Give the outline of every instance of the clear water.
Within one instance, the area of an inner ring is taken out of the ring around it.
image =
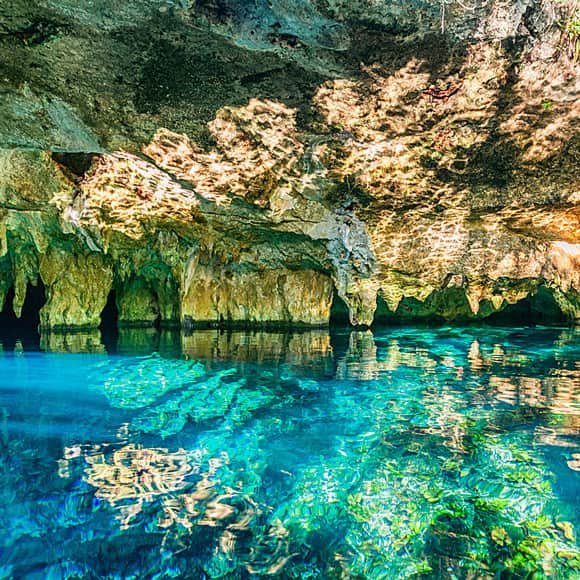
[[[42,337],[40,342],[4,338],[0,356],[0,578],[243,578],[260,575],[290,578],[448,578],[522,577],[579,578],[580,556],[576,538],[580,530],[580,334],[570,329],[404,328],[374,332],[322,332],[290,334],[197,332],[189,336],[141,331],[122,331],[114,347],[104,347],[98,334]]]

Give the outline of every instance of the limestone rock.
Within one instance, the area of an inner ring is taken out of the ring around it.
[[[119,289],[119,295],[116,302],[119,313],[118,317],[120,325],[135,325],[152,326],[159,320],[160,314],[156,295],[148,284],[142,278],[138,278],[127,281]]]
[[[40,274],[47,288],[47,302],[41,310],[41,327],[55,329],[67,329],[73,327],[96,327],[100,324],[101,314],[104,309],[112,283],[112,269],[103,256],[98,254],[76,255],[63,251],[51,250],[41,258],[39,268]]]
[[[16,0],[0,8],[0,67],[3,86],[0,101],[0,304],[20,315],[29,287],[43,285],[48,300],[40,312],[43,327],[96,327],[113,291],[121,325],[274,324],[321,325],[342,308],[353,325],[424,319],[466,321],[518,312],[572,321],[580,319],[580,197],[578,185],[578,38],[572,25],[579,18],[575,3],[530,0],[473,2],[299,0],[245,1],[239,0],[143,0],[90,2]],[[13,288],[12,305],[4,303]]]
[[[329,322],[332,297],[332,283],[329,277],[313,271],[304,271],[274,270],[251,273],[216,272],[203,266],[195,265],[187,273],[187,280],[183,287],[183,294],[181,300],[183,325],[187,327],[196,322],[212,322],[308,325],[325,325]]]

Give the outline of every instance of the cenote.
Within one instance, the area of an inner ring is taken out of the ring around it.
[[[576,539],[580,523],[580,416],[579,331],[572,328],[403,327],[368,330],[336,329],[293,333],[203,330],[188,333],[149,329],[120,329],[114,343],[103,344],[100,333],[44,334],[37,340],[4,336],[0,341],[0,576],[10,578],[247,578],[265,575],[284,578],[574,578],[580,571],[580,553]]]
[[[580,1],[560,0],[0,0],[0,580],[242,580],[266,577],[295,580],[580,580],[580,141],[579,137]]]

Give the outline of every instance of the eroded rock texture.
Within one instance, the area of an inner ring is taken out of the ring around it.
[[[246,2],[239,0],[133,0],[120,5],[108,0],[90,3],[44,0],[34,3],[15,1],[0,5],[0,305],[21,314],[28,288],[41,285],[47,298],[39,317],[44,328],[95,327],[112,301],[121,325],[224,323],[320,325],[342,312],[355,325],[423,319],[471,321],[515,312],[521,320],[572,321],[580,319],[580,193],[578,187],[578,104],[579,16],[576,3],[524,0],[484,2],[285,0]]]

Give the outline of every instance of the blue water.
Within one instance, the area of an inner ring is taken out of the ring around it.
[[[44,336],[40,340],[0,339],[0,578],[246,578],[262,575],[287,578],[527,578],[578,578],[580,573],[580,332],[549,328],[469,328],[400,328],[375,332],[341,331],[292,334],[202,331],[189,335],[129,329],[104,346],[98,333]]]

